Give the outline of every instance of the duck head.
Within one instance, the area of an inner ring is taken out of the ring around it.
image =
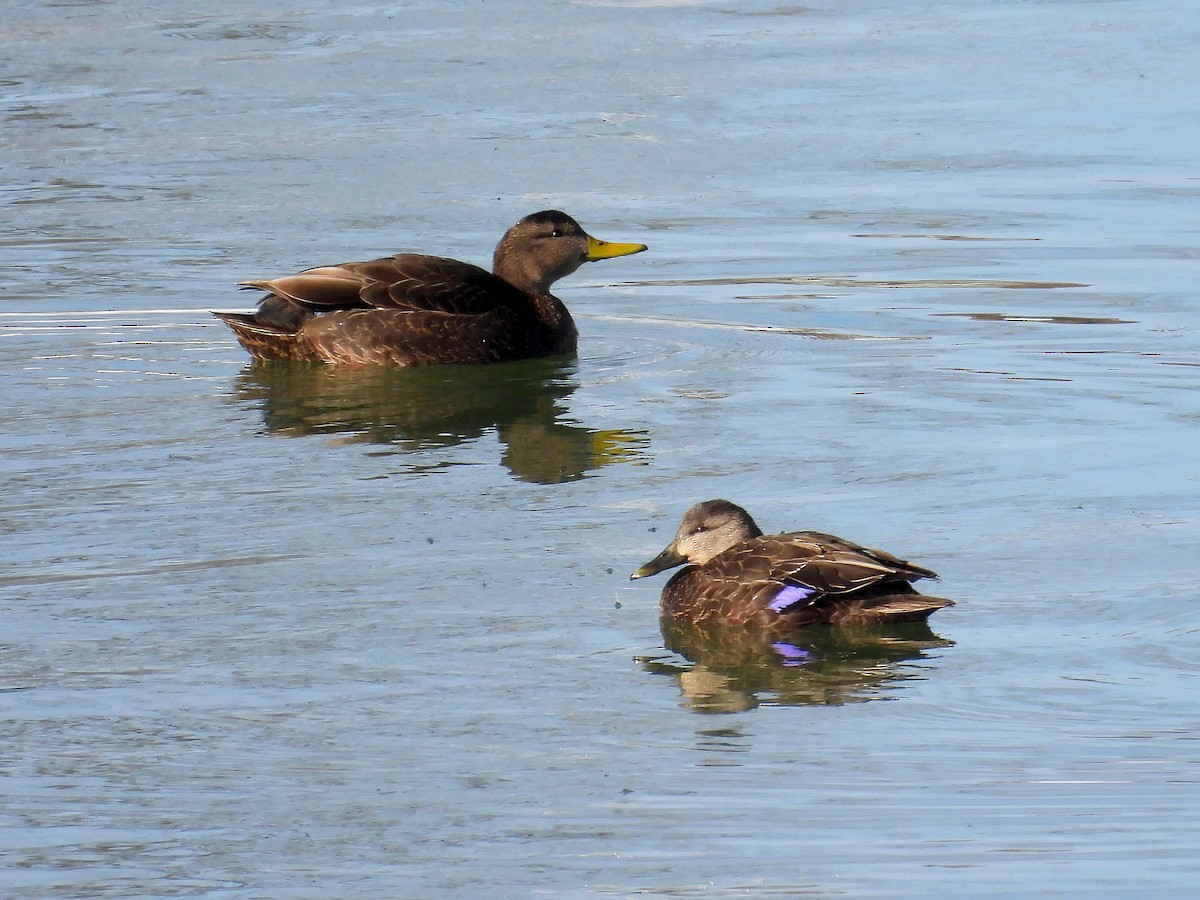
[[[558,210],[547,210],[524,217],[507,231],[495,249],[492,272],[518,288],[532,294],[548,294],[552,283],[577,270],[583,263],[639,253],[647,249],[644,244],[607,242],[592,237],[570,216]]]
[[[762,531],[744,509],[726,500],[714,499],[694,505],[685,514],[672,543],[654,558],[630,575],[631,580],[641,578],[687,563],[702,565],[721,553],[743,542],[762,535]]]

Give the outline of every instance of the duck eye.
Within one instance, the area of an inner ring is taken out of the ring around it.
[[[558,238],[563,236],[563,232],[561,228],[555,227],[551,233],[551,237]]]
[[[705,532],[707,530],[706,526],[702,525],[698,525],[695,529],[694,533],[698,533],[697,534]]]

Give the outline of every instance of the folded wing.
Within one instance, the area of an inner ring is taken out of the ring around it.
[[[936,573],[881,551],[860,546],[835,536],[816,532],[797,532],[757,538],[746,545],[743,578],[761,578],[764,585],[762,603],[782,615],[801,606],[812,606],[850,594],[879,590],[911,591],[910,583],[921,578],[937,578]]]
[[[416,254],[399,254],[375,260],[312,268],[298,274],[275,279],[242,282],[243,286],[283,297],[318,312],[358,309],[420,310],[455,315],[483,315],[499,307],[527,302],[525,295],[502,279],[476,266],[448,258]]]

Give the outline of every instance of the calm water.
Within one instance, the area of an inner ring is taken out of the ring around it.
[[[1194,7],[1180,2],[604,2],[236,4],[165,12],[161,3],[20,4],[1,25],[3,234],[0,327],[4,571],[0,576],[0,893],[11,897],[886,896],[1044,893],[1190,895],[1200,877],[1197,552],[1200,504],[1198,61]],[[561,206],[600,237],[649,243],[650,253],[590,266],[559,286],[582,331],[579,357],[489,369],[343,373],[305,367],[254,367],[207,309],[248,306],[234,281],[411,248],[486,262],[500,233],[523,213]],[[660,632],[655,606],[662,580],[629,584],[626,574],[664,546],[686,506],[713,495],[743,503],[767,529],[818,528],[889,549],[942,572],[937,592],[961,601],[920,628],[801,634],[802,665],[787,665],[761,641]]]

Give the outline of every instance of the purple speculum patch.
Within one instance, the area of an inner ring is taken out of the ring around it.
[[[798,585],[788,585],[781,590],[767,607],[778,614],[789,608],[820,593],[817,589]]]

